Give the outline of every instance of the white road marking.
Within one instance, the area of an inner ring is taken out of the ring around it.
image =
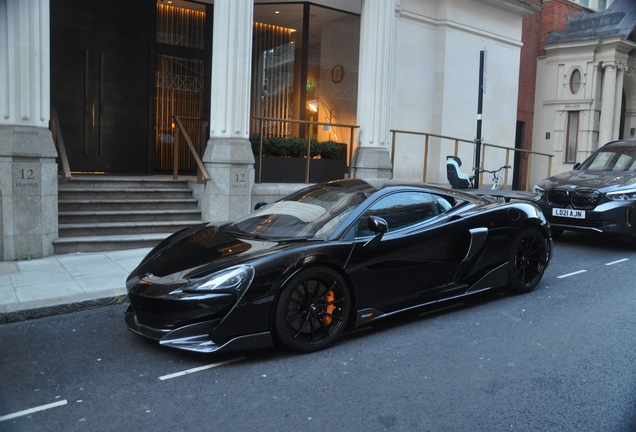
[[[574,272],[559,276],[556,278],[560,278],[559,279],[571,276],[582,273],[587,272],[587,270],[581,270]]]
[[[190,369],[175,373],[162,376],[159,377],[159,380],[165,380],[174,378],[205,370],[216,367],[246,359],[246,357],[239,357],[237,358],[228,360],[221,362],[199,367]]]
[[[624,258],[622,259],[607,263],[604,265],[608,266],[616,264],[627,261],[630,259]]]
[[[41,411],[65,405],[67,404],[67,400],[62,400],[57,402],[56,402],[36,407],[3,416],[0,416],[0,422],[11,419],[23,416],[28,415]]]

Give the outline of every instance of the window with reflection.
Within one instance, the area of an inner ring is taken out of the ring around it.
[[[386,221],[389,228],[389,232],[404,228],[433,218],[451,209],[457,204],[457,200],[449,197],[445,197],[425,192],[408,191],[393,194],[383,197],[371,206],[361,217],[357,224],[356,231],[356,236],[365,236],[374,235],[375,233],[368,229],[368,216],[374,216],[380,217]]]
[[[260,134],[260,121],[253,119],[259,117],[275,119],[262,122],[264,136],[305,137],[308,132],[304,126],[283,122],[288,119],[301,120],[310,120],[327,123],[312,130],[312,136],[320,141],[332,140],[344,143],[349,142],[350,129],[338,127],[338,124],[356,124],[360,16],[304,3],[300,4],[257,4],[254,9],[251,104],[251,134]]]

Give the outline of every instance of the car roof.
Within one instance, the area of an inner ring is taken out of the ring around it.
[[[345,179],[335,180],[324,183],[327,186],[337,186],[347,188],[354,188],[360,190],[366,190],[372,192],[378,191],[382,189],[405,187],[422,188],[440,193],[454,195],[469,201],[474,201],[480,198],[469,193],[426,183],[400,180],[376,178],[353,178],[351,179]]]
[[[619,140],[617,141],[613,141],[608,143],[601,147],[604,148],[629,148],[636,147],[636,140]]]

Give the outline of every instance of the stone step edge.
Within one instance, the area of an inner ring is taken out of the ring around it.
[[[187,188],[114,188],[76,188],[66,187],[64,188],[58,188],[58,193],[77,193],[81,192],[100,193],[120,192],[127,193],[151,193],[158,192],[156,193],[176,192],[180,193],[185,192],[191,192],[191,189]]]
[[[169,232],[167,233],[137,234],[123,235],[86,236],[70,237],[65,237],[59,238],[53,241],[54,244],[89,243],[100,243],[104,242],[117,243],[122,243],[134,241],[161,241],[174,233]]]
[[[174,225],[181,226],[189,226],[204,223],[200,220],[185,220],[183,221],[149,221],[145,222],[141,221],[135,222],[118,222],[84,223],[58,224],[58,230],[67,229],[79,229],[102,228],[124,228],[158,226]]]
[[[196,209],[173,209],[165,210],[161,209],[151,210],[141,210],[97,211],[58,211],[58,216],[104,216],[127,215],[147,215],[168,214],[172,215],[187,214],[194,214],[192,213],[200,214],[202,210],[194,208]]]

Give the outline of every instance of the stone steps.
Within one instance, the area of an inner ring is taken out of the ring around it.
[[[201,213],[186,180],[176,180],[158,177],[126,176],[76,176],[70,181],[58,184],[58,230],[59,238],[53,242],[56,254],[80,252],[90,252],[152,247],[171,234],[183,228],[201,222]]]

